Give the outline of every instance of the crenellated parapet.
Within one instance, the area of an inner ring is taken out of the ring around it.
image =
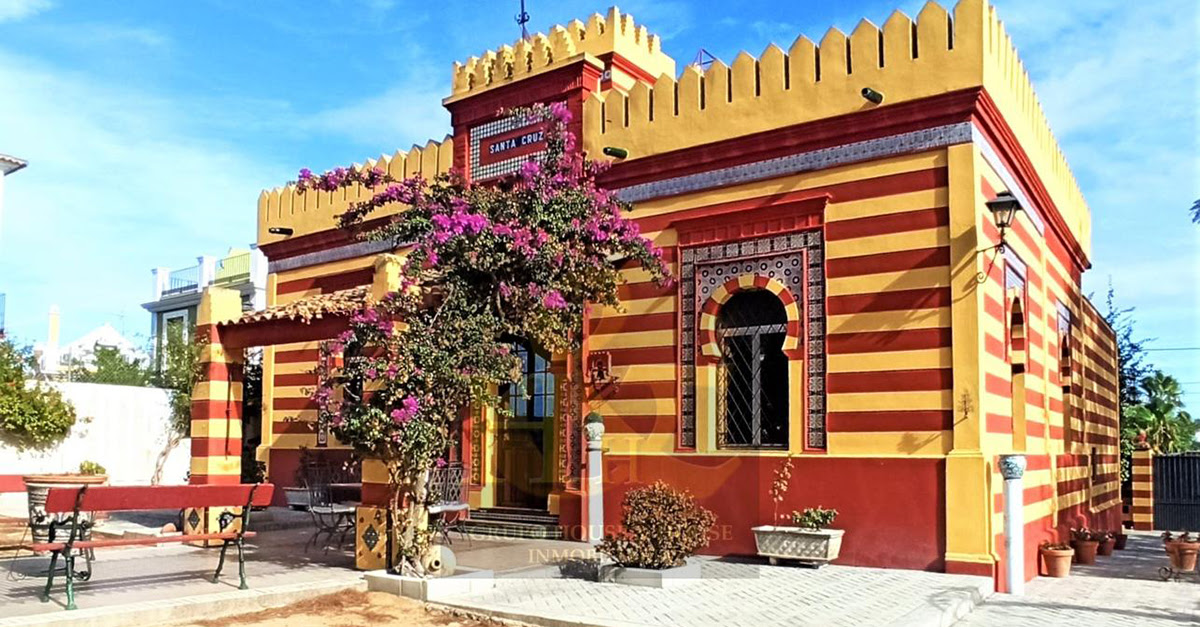
[[[992,5],[977,10],[981,11],[979,17],[983,22],[983,74],[982,83],[1025,150],[1067,224],[1085,250],[1090,252],[1091,228],[1091,214],[1074,174],[1050,126],[1032,83],[1013,43]]]
[[[258,244],[263,245],[334,228],[337,216],[346,211],[351,203],[369,199],[372,193],[369,189],[356,185],[333,192],[315,190],[298,193],[293,184],[262,191],[258,203]],[[353,166],[357,168],[381,168],[397,179],[419,175],[428,179],[449,171],[453,162],[453,141],[448,135],[442,142],[429,141],[424,147],[414,145],[409,151],[398,151],[391,155],[384,155]],[[292,235],[279,235],[268,233],[271,227],[285,227],[293,229]],[[375,215],[382,215],[398,212],[403,206],[397,205]]]
[[[817,43],[801,34],[786,51],[772,43],[757,57],[742,51],[730,65],[715,60],[706,70],[690,64],[679,77],[664,74],[653,84],[637,83],[626,92],[615,90],[593,93],[584,106],[584,147],[595,156],[607,145],[627,149],[631,160],[733,138],[981,86],[988,91],[1044,181],[1060,213],[1086,251],[1090,245],[1090,212],[1044,115],[1030,81],[1004,29],[985,0],[961,0],[951,13],[933,1],[926,4],[914,20],[897,10],[880,27],[863,19],[849,35],[833,27]],[[881,106],[865,100],[861,92],[866,86],[884,95]]]
[[[611,54],[619,55],[651,76],[675,75],[675,61],[662,51],[660,38],[634,22],[633,18],[613,6],[605,17],[595,13],[585,23],[578,20],[551,28],[548,35],[540,33],[469,59],[465,63],[455,62],[453,70],[452,94],[449,100],[455,100],[558,67],[582,54],[600,57]]]

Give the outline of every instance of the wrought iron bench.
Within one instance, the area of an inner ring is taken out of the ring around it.
[[[38,553],[51,552],[51,561],[42,600],[49,602],[58,558],[64,557],[67,602],[66,609],[76,610],[74,585],[76,577],[85,582],[92,577],[92,551],[99,548],[193,541],[223,541],[217,567],[212,579],[214,584],[218,581],[229,545],[235,546],[238,553],[240,589],[247,589],[245,573],[244,540],[256,534],[247,530],[250,508],[270,505],[274,487],[270,483],[210,486],[135,486],[121,487],[87,486],[76,488],[53,488],[49,490],[45,506],[46,513],[65,515],[51,524],[49,541],[33,544],[31,548]],[[170,536],[87,540],[92,526],[90,512],[135,511],[196,508],[202,507],[242,507],[240,525],[233,524],[238,517],[229,512],[219,517],[219,532]],[[75,571],[75,560],[82,555],[87,567],[81,571]]]
[[[465,468],[460,464],[452,464],[446,467],[431,469],[428,483],[430,507],[428,511],[431,517],[438,517],[440,523],[439,532],[445,544],[451,544],[449,531],[456,530],[463,534],[462,521],[469,509],[469,505],[465,498],[464,487]]]

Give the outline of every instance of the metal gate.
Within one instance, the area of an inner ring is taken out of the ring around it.
[[[1200,531],[1200,452],[1188,452],[1155,456],[1153,471],[1154,529],[1177,531]]]

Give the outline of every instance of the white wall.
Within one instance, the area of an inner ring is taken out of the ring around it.
[[[160,454],[168,443],[169,411],[169,392],[164,389],[84,383],[54,383],[66,399],[74,405],[78,418],[68,437],[58,445],[45,451],[19,451],[0,442],[0,475],[17,475],[42,473],[77,472],[80,462],[86,460],[97,462],[106,468],[110,485],[147,485],[151,482]],[[190,465],[190,441],[185,438],[166,457],[161,484],[183,484]],[[5,514],[15,506],[19,512],[24,510],[24,492],[0,495],[0,514]],[[12,502],[19,496],[20,504]]]

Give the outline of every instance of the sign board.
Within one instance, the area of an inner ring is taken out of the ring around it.
[[[476,182],[516,173],[525,161],[542,153],[546,149],[545,123],[541,121],[531,121],[519,116],[510,116],[479,125],[470,130],[469,155],[471,179]]]

